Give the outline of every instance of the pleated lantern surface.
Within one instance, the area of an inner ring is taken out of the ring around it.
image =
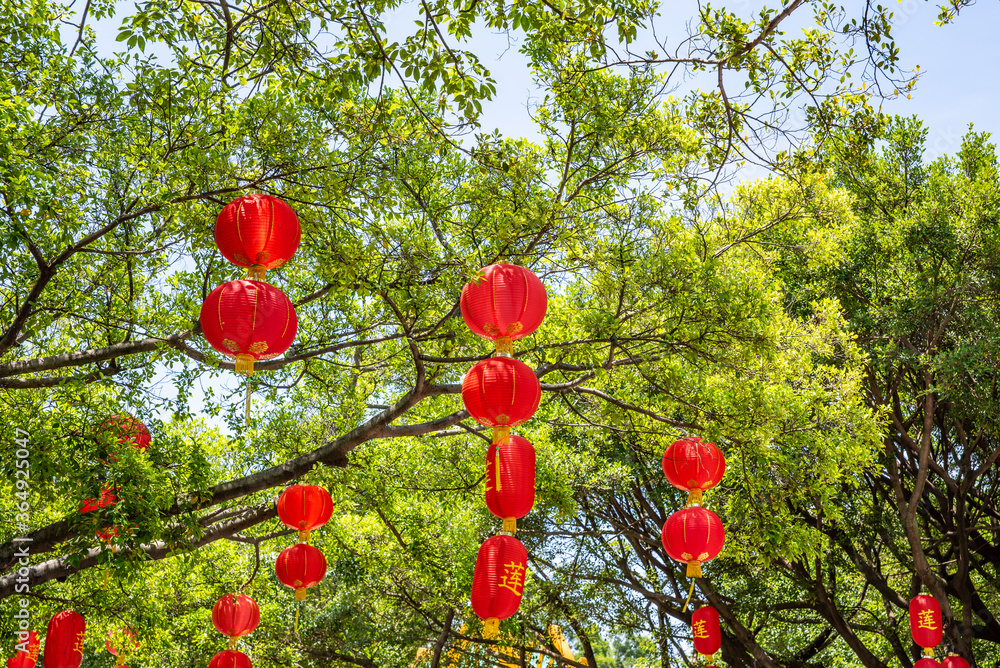
[[[460,301],[461,312],[467,325],[475,334],[495,342],[498,353],[512,354],[512,341],[531,335],[544,319],[547,307],[547,296],[544,286],[537,276],[527,269],[519,266],[501,263],[485,267],[475,279],[463,288]]]
[[[24,642],[19,641],[22,636],[15,635],[15,647],[20,645],[28,650],[26,651],[16,651],[15,655],[7,660],[7,664],[8,668],[33,668],[36,664],[40,648],[41,640],[38,634],[33,630],[28,632],[28,636]]]
[[[721,648],[721,630],[718,612],[712,606],[703,606],[695,611],[692,616],[692,632],[694,647],[697,652],[706,655],[713,655]]]
[[[970,668],[970,664],[962,657],[955,655],[949,655],[943,659],[940,663],[941,668]]]
[[[252,668],[251,662],[248,656],[236,650],[226,650],[213,656],[209,663],[209,668]]]
[[[62,611],[52,617],[48,625],[43,656],[43,668],[79,668],[82,660],[82,655],[86,625],[84,619],[79,613],[72,611]]]
[[[299,220],[291,207],[279,198],[261,194],[241,196],[226,205],[217,218],[214,235],[216,243],[225,258],[236,265],[247,268],[251,279],[264,280],[266,270],[276,268],[284,264],[295,254],[301,240],[301,230]]]
[[[308,541],[311,530],[324,525],[331,519],[333,509],[332,500],[327,490],[320,486],[312,485],[294,485],[284,489],[277,502],[277,510],[280,520],[288,527],[299,531],[299,541],[304,542]]]
[[[943,634],[941,611],[939,603],[933,596],[922,594],[914,597],[909,604],[910,627],[913,640],[916,644],[927,649],[935,647],[941,642]]]
[[[516,531],[516,521],[528,513],[534,505],[536,456],[534,448],[528,440],[520,436],[511,435],[506,443],[494,443],[489,446],[487,457],[485,498],[487,506],[492,513],[503,520],[503,531],[512,533]]]
[[[260,611],[256,602],[250,597],[241,593],[222,595],[212,608],[212,622],[216,629],[222,634],[230,638],[230,648],[238,637],[239,638],[249,634],[256,629],[260,621]]]
[[[294,340],[297,329],[297,317],[292,303],[281,290],[264,282],[248,280],[226,282],[213,290],[203,304],[200,315],[200,322],[203,334],[210,344],[220,353],[235,358],[236,372],[252,375],[254,362],[275,358],[285,352]]]
[[[941,663],[932,658],[928,657],[923,657],[914,664],[914,668],[941,668]]]
[[[690,492],[688,503],[701,503],[702,491],[712,488],[720,482],[725,472],[725,459],[720,449],[713,443],[703,441],[697,437],[675,440],[664,452],[662,466],[665,477],[675,488]]]
[[[701,577],[701,564],[715,558],[725,543],[725,531],[721,520],[712,512],[700,506],[691,506],[675,512],[666,520],[662,532],[662,542],[665,550],[672,559],[688,564],[686,573],[688,577]]]
[[[133,416],[125,414],[118,414],[107,417],[101,424],[102,431],[107,431],[113,434],[119,444],[128,444],[142,452],[148,448],[151,442],[151,434],[145,424]]]
[[[540,384],[533,370],[522,362],[511,358],[493,357],[479,362],[470,369],[463,380],[462,395],[464,405],[472,417],[482,424],[494,428],[494,442],[504,442],[508,439],[510,428],[521,424],[533,416],[539,405],[541,393]]]
[[[527,555],[525,547],[514,536],[498,535],[487,539],[480,547],[475,566],[471,597],[471,602],[474,612],[484,621],[483,637],[489,639],[498,637],[499,622],[513,615],[518,609],[523,593],[526,573]]]
[[[276,575],[283,585],[295,590],[295,601],[305,600],[307,589],[316,585],[324,578],[327,566],[325,558],[321,551],[310,545],[303,543],[298,543],[283,550],[278,556],[275,566]]]

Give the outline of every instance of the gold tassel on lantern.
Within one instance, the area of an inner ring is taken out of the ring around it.
[[[298,602],[306,599],[307,589],[304,587],[300,587],[295,590],[295,596],[294,600]]]
[[[248,280],[254,280],[261,281],[265,280],[266,269],[263,265],[255,264],[250,266],[247,268],[248,274]]]
[[[689,561],[687,567],[686,576],[690,578],[702,578],[701,563],[697,561]]]
[[[516,517],[504,517],[502,523],[502,531],[508,533],[512,535],[516,533]]]
[[[483,622],[482,638],[488,640],[496,640],[499,636],[499,619],[495,617],[490,617]]]
[[[238,636],[230,636],[227,646],[227,650],[233,650],[237,646],[238,640]]]
[[[703,493],[701,489],[694,489],[689,491],[687,506],[697,505],[701,505],[703,502]]]
[[[254,371],[253,367],[255,359],[252,354],[244,353],[240,353],[235,356],[235,372],[249,376],[252,376]]]
[[[304,529],[299,531],[299,543],[306,543],[310,540],[311,529]]]
[[[492,444],[505,444],[509,442],[510,438],[510,425],[497,425],[493,427],[493,437]]]
[[[495,341],[496,345],[495,356],[504,356],[511,357],[513,353],[513,339],[507,335],[496,339]]]

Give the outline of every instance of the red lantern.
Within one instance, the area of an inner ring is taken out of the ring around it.
[[[535,491],[535,451],[528,439],[518,436],[511,436],[506,443],[490,445],[487,456],[485,500],[490,511],[503,520],[503,531],[512,533],[516,531],[516,520],[527,514],[533,506]]]
[[[533,416],[539,405],[541,393],[540,383],[532,369],[522,362],[511,358],[494,357],[479,362],[470,369],[463,381],[462,396],[465,407],[472,417],[482,424],[494,428],[494,442],[505,442],[508,436],[510,427],[522,424]]]
[[[941,642],[943,634],[941,611],[939,603],[933,596],[922,594],[912,598],[909,607],[909,612],[911,633],[915,643],[925,648],[933,648]]]
[[[944,658],[940,663],[941,668],[970,668],[970,664],[962,657],[952,654]]]
[[[232,646],[236,639],[249,634],[258,626],[260,619],[260,611],[258,606],[252,598],[243,594],[226,594],[219,598],[213,607],[212,614],[212,622],[216,629],[224,635],[230,637]]]
[[[82,653],[84,644],[85,626],[84,618],[80,614],[73,611],[63,611],[53,616],[50,620],[47,632],[43,657],[44,668],[79,668],[82,660]]]
[[[938,662],[934,659],[929,657],[923,657],[914,664],[914,668],[941,668],[942,664]]]
[[[703,606],[694,612],[692,616],[692,632],[695,651],[705,655],[713,655],[721,648],[721,632],[718,612],[712,606]]]
[[[508,264],[494,264],[484,268],[473,282],[468,283],[463,289],[460,302],[463,318],[470,329],[477,335],[495,341],[498,353],[511,353],[512,341],[528,336],[536,330],[544,318],[547,306],[547,295],[543,284],[532,272],[522,267]]]
[[[101,424],[102,430],[113,432],[118,444],[129,444],[143,453],[151,443],[151,435],[146,425],[137,419],[127,414],[118,414],[106,418]],[[114,461],[114,457],[109,458]]]
[[[300,242],[301,234],[299,222],[295,213],[287,203],[273,196],[256,194],[239,197],[227,204],[218,216],[215,229],[215,241],[224,257],[236,265],[247,268],[249,277],[256,280],[264,280],[266,269],[274,269],[285,263],[294,255]]]
[[[323,487],[312,485],[293,485],[284,490],[277,501],[277,510],[280,520],[288,527],[299,531],[299,540],[303,542],[308,541],[311,530],[319,527],[328,522],[331,517],[333,508],[331,496]]]
[[[250,659],[244,654],[235,650],[226,650],[213,656],[209,664],[209,668],[253,668]]]
[[[115,493],[116,490],[110,485],[106,485],[102,490],[100,499],[88,498],[83,500],[83,504],[80,509],[80,513],[84,514],[91,511],[111,506],[117,503],[117,499]]]
[[[498,622],[512,616],[518,609],[522,597],[526,574],[527,554],[523,545],[514,536],[498,535],[489,538],[481,545],[476,561],[471,596],[471,601],[474,612],[484,620],[483,637],[489,639],[498,637]]]
[[[662,532],[662,543],[667,553],[671,558],[688,564],[687,577],[701,577],[701,564],[716,557],[725,542],[725,531],[721,520],[712,512],[700,506],[691,506],[673,513],[665,522]]]
[[[136,639],[135,633],[130,629],[124,628],[117,631],[109,631],[105,646],[107,651],[111,654],[119,658],[120,661],[124,661],[128,654],[138,649],[139,643]],[[116,659],[115,666],[121,665]]]
[[[20,631],[16,633],[15,648],[16,651],[14,656],[7,660],[7,664],[8,668],[34,668],[38,657],[40,646],[40,638],[36,632],[32,631]]]
[[[236,372],[252,375],[254,361],[267,360],[281,355],[291,344],[295,337],[297,329],[297,319],[293,305],[286,295],[276,287],[259,281],[243,280],[225,283],[214,289],[203,304],[200,315],[200,322],[203,333],[210,344],[221,353],[235,358]]]
[[[664,452],[662,464],[664,475],[673,486],[679,489],[692,492],[689,496],[689,503],[701,503],[701,490],[707,490],[718,484],[724,474],[725,462],[723,454],[714,443],[702,441],[699,437],[676,440]]]
[[[275,569],[278,578],[285,586],[295,590],[295,601],[305,600],[307,588],[311,588],[320,582],[325,575],[327,566],[325,558],[321,551],[310,545],[303,543],[298,543],[282,551],[277,558]]]

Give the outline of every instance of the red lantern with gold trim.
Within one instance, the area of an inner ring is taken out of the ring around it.
[[[488,266],[481,270],[477,277],[463,288],[460,303],[461,311],[466,324],[475,334],[496,342],[497,353],[512,354],[512,341],[529,335],[536,330],[544,318],[547,307],[547,296],[544,286],[537,276],[527,269],[519,266],[501,263]]]
[[[281,521],[288,527],[299,531],[299,541],[304,542],[309,541],[310,531],[328,522],[332,515],[333,506],[331,497],[327,490],[322,487],[314,485],[294,485],[284,489],[277,502],[277,512]]]
[[[941,661],[940,664],[941,668],[970,668],[970,664],[963,658],[957,655],[950,654]]]
[[[33,668],[36,664],[40,648],[41,640],[38,634],[34,630],[23,632],[20,631],[15,634],[15,655],[7,660],[7,668]]]
[[[662,543],[668,555],[675,560],[687,563],[687,577],[702,577],[701,564],[715,558],[723,546],[725,539],[725,531],[721,520],[712,512],[700,506],[691,506],[673,513],[665,522],[662,532]]]
[[[675,488],[690,492],[688,503],[701,503],[702,491],[714,487],[723,477],[725,470],[725,459],[720,449],[713,443],[703,441],[697,437],[676,440],[664,452],[662,463],[663,472],[667,479]]]
[[[942,664],[930,657],[923,657],[914,664],[914,668],[941,668]]]
[[[475,566],[471,597],[471,602],[474,612],[484,620],[483,637],[489,639],[498,637],[499,622],[513,615],[518,609],[523,593],[527,569],[527,555],[525,547],[514,536],[498,535],[487,539],[480,547]]]
[[[721,630],[718,612],[712,606],[703,606],[695,611],[692,616],[692,632],[694,647],[697,652],[706,655],[713,655],[721,648]]]
[[[84,619],[79,613],[72,611],[62,611],[53,616],[49,621],[45,642],[43,661],[44,668],[79,668],[82,660],[82,655],[86,625]]]
[[[303,543],[299,543],[285,549],[279,554],[275,566],[276,575],[283,585],[295,590],[295,601],[305,600],[307,589],[316,585],[324,578],[327,566],[325,558],[321,551],[310,545]]]
[[[509,435],[509,428],[521,424],[533,416],[540,402],[541,390],[537,376],[529,366],[515,359],[502,357],[493,357],[479,362],[470,369],[463,381],[462,396],[465,407],[472,417],[482,424],[494,428],[494,442],[504,442]]]
[[[534,504],[535,488],[535,469],[536,461],[535,450],[529,441],[521,436],[511,435],[506,443],[489,445],[487,456],[485,498],[487,506],[492,513],[503,520],[503,531],[512,533],[516,531],[516,520],[527,514]]]
[[[941,642],[943,635],[941,609],[939,603],[933,596],[922,594],[914,597],[911,601],[909,607],[910,626],[913,639],[916,644],[925,648],[934,648]]]
[[[252,668],[251,660],[246,655],[239,651],[230,649],[216,654],[212,658],[209,664],[209,668]]]
[[[241,593],[222,595],[212,608],[212,622],[217,630],[230,638],[230,649],[234,644],[236,639],[249,634],[255,630],[260,620],[260,610],[254,599]]]
[[[253,194],[234,199],[225,206],[217,218],[214,235],[216,243],[224,257],[236,265],[247,268],[249,277],[256,280],[264,280],[266,270],[277,268],[289,260],[296,251],[301,239],[301,230],[297,216],[288,204],[276,197],[260,194]]]
[[[292,303],[281,290],[264,282],[249,280],[240,280],[222,284],[212,291],[202,306],[200,320],[202,331],[208,341],[216,350],[235,359],[236,371],[248,375],[252,375],[254,361],[270,360],[284,353],[294,340],[297,329],[297,317]]]

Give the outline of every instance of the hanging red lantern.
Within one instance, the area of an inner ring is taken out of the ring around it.
[[[260,612],[258,604],[250,597],[238,592],[238,594],[224,594],[214,605],[212,611],[212,622],[217,630],[230,638],[230,649],[235,643],[237,638],[250,634],[258,626],[260,619]]]
[[[723,477],[725,470],[725,459],[720,449],[713,443],[703,441],[697,437],[675,440],[664,452],[662,463],[663,472],[669,482],[676,488],[690,492],[688,503],[701,503],[702,491],[714,487]]]
[[[712,606],[703,606],[695,611],[692,616],[692,631],[694,647],[697,652],[706,655],[713,655],[721,648],[721,630],[718,612]]]
[[[293,304],[281,290],[264,282],[249,280],[240,280],[222,284],[212,291],[202,306],[200,320],[202,331],[208,341],[216,350],[235,359],[236,371],[248,375],[253,375],[253,362],[275,358],[285,352],[295,338],[297,327],[297,320]]]
[[[225,206],[217,218],[214,235],[216,243],[224,257],[236,265],[247,268],[249,279],[264,280],[266,270],[280,267],[293,256],[300,242],[301,234],[299,221],[293,209],[279,198],[267,195],[253,194],[234,199]]]
[[[253,668],[250,659],[243,653],[235,650],[229,649],[214,655],[210,661],[209,668]]]
[[[470,369],[463,381],[462,396],[465,407],[472,417],[482,424],[494,428],[494,442],[506,442],[510,428],[521,424],[533,416],[540,402],[541,390],[537,376],[527,364],[511,358],[494,357],[479,362]]]
[[[277,502],[277,512],[281,521],[288,527],[299,531],[299,541],[304,542],[309,541],[310,531],[328,522],[332,515],[333,506],[331,497],[327,490],[320,486],[312,485],[294,485],[284,489]]]
[[[129,654],[135,651],[139,647],[139,643],[136,639],[135,633],[129,628],[124,628],[117,631],[109,631],[105,646],[107,651],[116,657],[115,666],[120,666],[119,661],[124,662]]]
[[[930,657],[923,657],[914,664],[914,668],[941,668],[942,664]]]
[[[506,443],[489,445],[487,456],[485,498],[487,506],[492,513],[503,520],[503,531],[512,533],[516,532],[516,520],[527,514],[534,504],[535,486],[535,467],[536,461],[535,450],[528,440],[520,436],[511,435]]]
[[[940,664],[941,668],[970,668],[970,664],[963,658],[954,654],[950,654],[941,661]]]
[[[79,513],[84,514],[96,510],[115,505],[117,501],[115,488],[110,485],[106,485],[102,490],[100,499],[88,498],[83,500],[82,505]]]
[[[666,520],[662,532],[662,543],[667,553],[672,559],[687,563],[687,577],[702,577],[701,564],[716,557],[725,542],[725,531],[721,520],[712,512],[700,506],[691,506],[675,512]]]
[[[45,642],[43,661],[44,668],[79,668],[82,660],[82,653],[84,645],[85,625],[84,619],[79,613],[72,611],[62,611],[53,616],[49,621]]]
[[[480,547],[475,566],[471,597],[471,602],[474,612],[484,620],[483,637],[489,639],[498,637],[500,621],[513,615],[518,609],[522,597],[526,574],[527,555],[525,547],[514,536],[498,535],[487,539]]]
[[[476,279],[464,286],[460,300],[461,312],[467,325],[475,334],[496,342],[497,353],[512,354],[512,341],[528,336],[536,330],[544,318],[547,307],[547,296],[544,286],[535,274],[523,267],[507,264],[493,264],[482,269]]]
[[[941,610],[939,603],[933,596],[922,594],[914,597],[911,601],[909,607],[910,627],[913,640],[916,644],[926,648],[936,647],[942,640],[943,632]]]
[[[117,414],[107,417],[101,424],[101,430],[112,434],[120,445],[128,444],[142,452],[148,448],[151,442],[151,435],[146,425],[131,415],[123,414]],[[113,462],[115,459],[112,455],[110,458]]]
[[[39,654],[40,644],[40,637],[34,630],[17,632],[15,643],[15,655],[7,660],[7,664],[8,668],[34,668]]]
[[[279,554],[275,566],[276,575],[283,585],[295,590],[295,601],[305,600],[307,589],[316,585],[324,578],[327,566],[325,558],[321,551],[310,545],[303,543],[299,543],[285,549]]]

